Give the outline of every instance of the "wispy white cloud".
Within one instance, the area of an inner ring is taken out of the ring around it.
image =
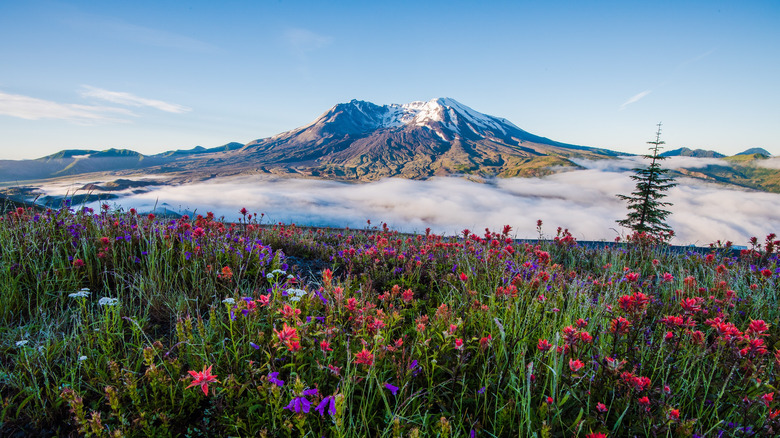
[[[645,90],[635,95],[630,98],[619,107],[619,110],[623,110],[629,105],[637,102],[642,99],[648,95],[653,91],[651,90]]]
[[[122,121],[121,116],[136,116],[131,111],[121,108],[93,105],[85,105],[56,102],[22,95],[10,94],[0,91],[0,115],[4,115],[28,120],[51,119],[58,119],[86,125],[101,122],[115,122]]]
[[[289,28],[284,33],[284,39],[293,51],[296,56],[303,57],[309,52],[326,47],[332,43],[333,37],[318,34],[306,29],[298,28]]]
[[[89,97],[107,101],[116,104],[137,107],[149,107],[157,109],[161,111],[173,113],[182,113],[191,111],[191,108],[176,104],[166,102],[159,100],[145,98],[133,95],[132,93],[112,91],[84,85],[81,94],[84,97]]]

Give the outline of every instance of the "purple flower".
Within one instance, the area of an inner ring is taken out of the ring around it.
[[[390,391],[393,396],[395,396],[399,389],[399,388],[391,384],[385,382],[384,387]]]
[[[335,415],[336,411],[335,400],[335,396],[328,396],[323,399],[315,409],[319,412],[320,415],[324,417],[326,408],[329,415]]]
[[[315,388],[313,389],[308,389],[303,391],[302,394],[304,396],[313,396],[317,394],[318,392],[319,391]]]
[[[414,370],[418,365],[418,361],[417,360],[413,360],[410,365],[409,368],[410,370]]]
[[[268,381],[280,387],[284,386],[284,381],[277,378],[279,372],[273,372],[268,374]]]
[[[302,397],[296,397],[292,399],[288,405],[282,409],[287,409],[295,412],[296,413],[308,413],[310,409],[311,403],[306,398],[301,396]]]
[[[250,346],[257,350],[258,349],[260,349],[260,346],[252,342],[249,342]],[[278,374],[277,372],[276,374]]]

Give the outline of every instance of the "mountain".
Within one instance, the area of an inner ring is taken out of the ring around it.
[[[447,174],[474,174],[484,176],[527,176],[554,173],[554,166],[577,167],[568,157],[606,158],[622,155],[614,151],[566,144],[528,133],[505,119],[482,114],[450,98],[440,98],[425,102],[414,102],[402,105],[382,105],[356,100],[336,105],[306,126],[271,137],[250,142],[227,161],[235,165],[253,165],[260,168],[283,167],[287,172],[313,176],[344,179],[371,180],[395,176],[418,179]]]
[[[218,152],[226,152],[242,148],[244,144],[236,142],[232,142],[222,146],[211,148],[206,148],[202,146],[197,146],[188,150],[178,150],[165,152],[157,155],[163,157],[184,156],[213,153]]]
[[[336,105],[308,125],[267,138],[256,140],[247,144],[233,143],[209,149],[200,146],[186,150],[176,150],[148,156],[124,149],[111,149],[104,151],[70,149],[36,160],[0,161],[0,181],[18,181],[60,177],[99,172],[110,172],[116,175],[143,173],[164,176],[174,174],[186,180],[202,179],[222,175],[267,173],[280,175],[368,181],[389,177],[421,179],[439,175],[464,174],[479,176],[538,176],[553,173],[563,168],[579,168],[570,158],[608,158],[626,155],[609,150],[565,144],[526,132],[505,119],[480,113],[450,98],[439,98],[424,102],[384,105],[357,100]]]
[[[97,172],[107,172],[135,170],[139,170],[159,165],[166,161],[161,157],[155,156],[148,157],[134,151],[126,149],[109,149],[101,151],[76,149],[69,149],[34,160],[0,160],[0,181],[20,181],[53,178]]]
[[[151,171],[159,172],[163,165],[182,159],[240,149],[245,144],[233,142],[222,146],[208,149],[199,146],[189,150],[176,150],[153,155],[145,155],[129,149],[117,149],[113,148],[104,150],[74,149],[68,149],[33,160],[0,160],[0,182],[16,182],[63,177],[100,172],[114,172],[127,173]]]
[[[36,160],[0,161],[0,182],[21,187],[36,180],[78,176],[84,190],[109,196],[131,191],[147,190],[148,181],[136,184],[139,175],[151,176],[155,184],[182,184],[223,176],[269,174],[273,175],[359,181],[373,181],[388,177],[423,179],[435,176],[466,175],[477,177],[518,177],[541,176],[565,170],[579,170],[578,159],[609,159],[629,155],[605,149],[567,144],[529,133],[503,118],[483,114],[451,98],[439,98],[424,102],[383,105],[358,100],[337,104],[305,126],[245,144],[235,142],[212,148],[199,146],[185,150],[179,149],[152,155],[144,155],[128,149],[109,149],[102,151],[82,149],[68,149]],[[724,157],[716,152],[697,149],[681,148],[663,153],[668,156],[719,158],[723,163],[708,163],[704,166],[689,164],[690,169],[675,169],[678,174],[710,181],[769,191],[780,192],[780,171],[760,164],[771,154],[760,148],[750,149],[737,156]]]
[[[677,149],[668,151],[659,154],[664,157],[681,156],[701,158],[722,158],[726,156],[724,155],[712,150],[696,149],[695,150],[685,147]]]
[[[751,148],[734,155],[763,155],[766,157],[770,157],[773,155],[770,153],[762,148]]]

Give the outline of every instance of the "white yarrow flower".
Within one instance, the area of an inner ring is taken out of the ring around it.
[[[307,294],[306,290],[291,288],[284,291],[287,293],[290,300],[295,302],[300,301],[301,298]]]
[[[233,305],[235,304],[235,299],[231,297],[232,298],[225,298],[223,301],[222,299],[222,303]]]
[[[99,307],[100,306],[114,306],[118,304],[118,298],[102,297],[98,302]]]
[[[88,297],[91,293],[88,288],[83,288],[77,292],[68,294],[70,295],[68,296],[72,298],[77,298]]]
[[[16,346],[19,347],[23,346],[29,342],[28,340],[20,340],[15,343]]]
[[[78,361],[83,361],[87,360],[87,356],[83,355],[78,358]]]

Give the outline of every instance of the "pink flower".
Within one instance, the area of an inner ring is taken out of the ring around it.
[[[624,334],[628,333],[628,331],[631,326],[630,322],[626,318],[622,317],[614,318],[610,323],[610,327],[609,331],[618,335]]]
[[[203,395],[208,395],[208,383],[220,383],[216,378],[217,376],[211,374],[212,370],[212,366],[207,367],[204,365],[202,372],[188,371],[193,380],[187,388],[195,386],[200,386],[205,394]]]
[[[326,356],[328,351],[333,351],[332,347],[331,349],[330,347],[330,343],[326,340],[322,340],[319,345],[320,345],[320,348],[324,356],[325,355]]]
[[[355,354],[355,363],[359,364],[363,364],[369,366],[373,365],[374,358],[373,354],[364,348],[360,352]]]
[[[578,372],[584,365],[584,363],[578,359],[569,359],[569,366],[572,372]]]
[[[747,331],[749,333],[755,334],[761,336],[761,335],[766,336],[765,332],[769,330],[768,325],[762,320],[751,320],[749,327]]]
[[[457,338],[455,341],[455,347],[457,350],[461,350],[463,347],[464,343],[462,339],[461,338]]]
[[[545,339],[539,339],[537,346],[537,350],[545,352],[551,349],[552,345]]]
[[[606,405],[604,403],[598,402],[596,407],[599,412],[604,413],[608,411],[608,409]]]
[[[582,331],[579,335],[581,341],[585,343],[590,343],[593,341],[593,337],[586,331]]]
[[[269,305],[270,301],[271,294],[267,294],[269,295],[260,295],[258,301],[260,302],[261,306],[265,306]]]

